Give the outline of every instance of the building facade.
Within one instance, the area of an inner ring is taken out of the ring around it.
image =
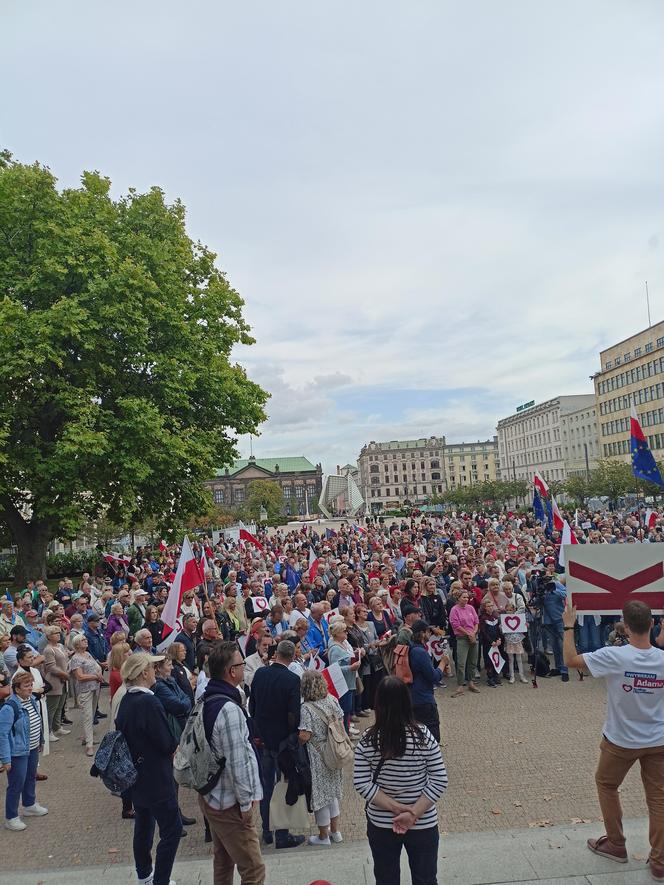
[[[497,436],[491,439],[482,441],[449,444],[445,445],[445,471],[448,488],[452,489],[462,486],[472,485],[483,482],[494,481],[501,478]]]
[[[412,504],[425,503],[432,495],[444,493],[445,488],[444,463],[445,438],[433,436],[428,438],[380,443],[372,441],[362,447],[358,460],[359,487],[365,502],[367,513],[376,513],[384,510],[400,508],[407,500]]]
[[[596,409],[594,394],[559,396],[538,404],[533,401],[518,407],[515,413],[499,421],[497,427],[498,449],[502,479],[524,479],[531,481],[536,470],[548,481],[563,480],[585,467],[585,443],[589,452],[595,452],[595,461],[599,452],[597,433],[597,416],[592,414]]]
[[[633,402],[651,449],[658,459],[664,456],[664,320],[600,352],[600,371],[593,376],[599,431],[600,457],[630,461],[630,433],[629,420],[631,404]]]
[[[215,503],[224,506],[242,505],[247,499],[249,486],[253,480],[269,480],[277,483],[281,486],[284,497],[284,516],[303,516],[314,511],[322,489],[322,468],[320,464],[314,465],[305,457],[292,457],[258,458],[253,457],[237,460],[231,466],[218,469],[214,478],[204,483],[211,491]]]
[[[497,439],[467,443],[447,444],[444,437],[432,436],[428,438],[380,443],[372,441],[362,448],[358,461],[359,476],[358,482],[368,513],[377,513],[385,510],[402,508],[405,504],[420,505],[429,503],[432,498],[442,498],[448,488],[497,479],[500,475]]]

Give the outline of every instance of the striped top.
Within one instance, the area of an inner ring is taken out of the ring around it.
[[[29,749],[32,750],[38,747],[40,743],[41,731],[41,718],[30,698],[26,700],[22,700],[21,704],[28,714],[29,718]]]
[[[354,787],[368,803],[367,814],[371,823],[380,828],[392,829],[393,813],[376,807],[370,803],[379,788],[391,798],[411,806],[424,794],[435,804],[414,824],[413,829],[421,830],[437,826],[437,812],[435,803],[439,800],[448,784],[447,774],[439,745],[425,726],[419,726],[426,737],[421,746],[415,742],[412,735],[408,732],[406,752],[402,757],[386,760],[379,773],[376,784],[372,782],[380,759],[380,753],[363,738],[356,747],[354,770]]]

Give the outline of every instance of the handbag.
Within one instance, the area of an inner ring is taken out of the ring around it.
[[[364,683],[361,676],[358,673],[356,676],[356,690],[358,694],[361,694],[364,690]]]

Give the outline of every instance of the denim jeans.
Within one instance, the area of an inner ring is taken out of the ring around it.
[[[578,650],[581,654],[593,652],[599,649],[602,645],[600,629],[600,625],[595,624],[594,615],[583,615],[583,623],[578,626],[579,633],[578,638]]]
[[[344,715],[344,726],[347,732],[349,731],[350,723],[350,718],[354,709],[355,694],[356,694],[355,690],[348,691],[338,700]]]
[[[25,755],[11,758],[11,769],[8,773],[8,781],[6,795],[6,819],[10,820],[18,817],[19,802],[22,798],[23,808],[33,806],[36,801],[36,789],[35,780],[37,771],[39,756],[38,748],[35,748]]]
[[[367,828],[367,835],[373,858],[375,879],[376,885],[400,885],[400,858],[402,847],[406,848],[411,875],[412,885],[437,885],[437,868],[439,835],[437,826],[421,830],[410,829],[405,835],[397,835],[391,829],[378,827],[368,821]]]
[[[135,817],[134,824],[133,851],[138,879],[146,879],[153,872],[152,857],[152,847],[156,824],[159,828],[159,842],[156,849],[153,880],[154,885],[168,885],[182,832],[182,824],[177,801],[174,797],[164,802],[148,807],[134,805]]]
[[[277,777],[278,768],[277,761],[277,752],[263,748],[262,753],[261,763],[263,786],[263,797],[260,802],[260,810],[262,822],[262,829],[265,834],[271,831],[269,819],[269,807]],[[286,840],[289,835],[289,830],[275,830],[275,842],[280,843]]]
[[[544,633],[550,638],[552,646],[554,657],[555,668],[562,673],[568,673],[568,668],[564,665],[563,652],[563,640],[564,632],[562,619],[552,624],[547,624],[543,625]]]

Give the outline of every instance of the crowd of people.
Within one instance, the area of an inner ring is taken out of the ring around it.
[[[436,696],[455,678],[451,699],[502,685],[528,682],[548,652],[554,659],[545,676],[569,681],[563,653],[567,593],[557,539],[532,516],[504,512],[365,522],[322,530],[315,523],[292,531],[258,532],[255,544],[202,538],[193,543],[194,556],[202,562],[201,584],[183,593],[174,640],[158,651],[168,634],[161,617],[176,574],[180,548],[139,548],[127,563],[110,572],[59,581],[57,590],[39,579],[0,601],[0,765],[8,772],[5,827],[18,832],[26,828],[25,817],[48,814],[36,799],[40,753],[56,752],[60,739],[80,740],[83,754],[94,756],[101,723],[124,734],[138,771],[138,783],[122,794],[121,816],[134,820],[134,854],[140,883],[168,885],[178,843],[195,820],[181,814],[172,758],[183,733],[200,710],[210,747],[227,762],[216,785],[199,799],[207,839],[213,843],[215,883],[231,883],[235,866],[246,885],[265,881],[260,841],[281,850],[308,843],[326,847],[342,841],[342,769],[330,764],[329,741],[355,748],[355,787],[367,802],[368,835],[379,885],[392,883],[401,847],[405,845],[415,882],[435,883],[437,840],[436,805],[448,781],[440,750],[440,723]],[[661,543],[664,518],[645,528],[638,513],[580,513],[573,528],[580,544]],[[573,626],[581,654],[629,641],[619,617],[579,616]],[[344,690],[332,693],[321,671],[338,664]],[[500,615],[525,614],[526,632],[504,630]],[[72,734],[70,711],[80,707],[80,735]],[[151,849],[155,825],[161,834],[153,865]],[[311,814],[318,832],[307,839],[297,832],[311,828]],[[260,830],[254,826],[254,806],[260,810]]]

